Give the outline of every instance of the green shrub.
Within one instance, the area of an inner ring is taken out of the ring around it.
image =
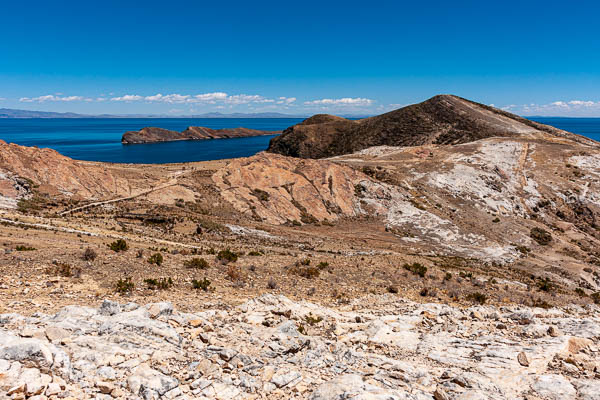
[[[22,245],[17,245],[16,247],[16,251],[35,251],[36,249],[37,248],[31,247],[30,247]]]
[[[259,256],[263,255],[263,253],[259,251],[250,251],[248,254],[248,256]]]
[[[306,266],[310,265],[311,260],[308,258],[306,258],[300,261],[300,263],[301,265]]]
[[[166,278],[152,279],[153,278],[145,279],[144,281],[148,286],[149,289],[159,289],[164,290],[168,289],[173,286],[173,282],[171,277]]]
[[[450,272],[446,272],[444,277],[444,281],[448,281],[452,279],[452,274]]]
[[[322,270],[328,267],[329,265],[329,263],[327,262],[322,262],[324,261],[320,262],[317,266],[318,269],[321,270]]]
[[[87,261],[94,261],[97,257],[97,252],[89,247],[84,251],[83,255],[83,259]]]
[[[552,240],[552,237],[550,233],[543,229],[536,227],[531,229],[530,233],[530,237],[534,240],[539,244],[541,245],[545,245],[549,244]]]
[[[205,269],[209,268],[209,264],[204,258],[200,258],[196,257],[186,261],[185,260],[184,265],[185,267],[195,269]]]
[[[542,291],[549,292],[553,290],[555,286],[555,284],[548,278],[547,277],[540,279],[537,283],[538,288]]]
[[[581,288],[579,287],[575,289],[575,293],[581,297],[585,297],[586,295],[585,291]]]
[[[134,288],[134,284],[129,276],[124,279],[119,279],[119,280],[116,284],[116,291],[121,294],[124,294],[132,292]]]
[[[314,317],[309,312],[309,315],[306,315],[304,319],[305,319],[306,323],[310,325],[311,326],[313,326],[317,324],[323,320],[324,319],[320,316]]]
[[[123,239],[118,239],[108,245],[110,249],[116,252],[124,251],[128,251],[128,246],[125,240]]]
[[[57,263],[55,267],[45,270],[50,275],[56,275],[69,278],[70,277],[80,278],[82,272],[81,268],[76,266],[72,266],[66,263]]]
[[[233,252],[229,249],[224,249],[226,250],[221,250],[217,255],[217,259],[225,263],[232,262],[236,262],[238,258],[238,255],[234,252]]]
[[[390,293],[395,294],[397,294],[399,291],[397,287],[393,285],[391,285],[387,287],[387,291]]]
[[[411,272],[416,275],[421,276],[419,277],[424,277],[427,271],[427,267],[419,263],[407,264],[407,263],[403,265],[404,269]]]
[[[208,291],[208,290],[211,283],[206,277],[201,280],[192,280],[192,285],[194,289],[201,289],[204,291]]]
[[[162,254],[160,253],[156,253],[152,255],[151,255],[148,260],[148,263],[153,264],[155,264],[159,266],[163,263],[164,260]]]
[[[319,269],[315,267],[311,267],[300,262],[297,262],[294,266],[290,268],[289,273],[300,276],[305,278],[310,279],[317,277],[320,275]]]
[[[487,300],[487,296],[485,294],[478,292],[474,292],[467,295],[467,299],[476,302],[480,304],[484,304]]]
[[[596,292],[590,295],[595,304],[600,304],[600,292]]]

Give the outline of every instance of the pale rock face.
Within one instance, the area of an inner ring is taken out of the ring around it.
[[[576,398],[576,391],[572,384],[565,378],[559,375],[539,375],[532,386],[534,391],[545,398],[556,400],[564,400]]]
[[[248,301],[228,310],[206,310],[196,313],[180,313],[168,303],[154,303],[142,307],[103,302],[98,309],[72,306],[65,307],[55,315],[38,315],[31,317],[0,314],[0,396],[95,398],[191,399],[244,399],[256,396],[321,400],[336,399],[511,399],[534,395],[541,399],[598,399],[599,389],[596,370],[599,357],[600,310],[596,307],[545,310],[514,306],[476,306],[466,309],[440,304],[421,304],[386,295],[358,299],[344,311],[268,294]],[[69,340],[50,342],[46,335],[38,339],[19,337],[21,331],[35,325],[44,330],[57,326],[69,332]],[[305,323],[308,315],[322,320],[314,324]],[[170,321],[178,321],[179,331],[170,331]],[[498,321],[503,321],[504,329],[497,329]],[[202,328],[202,338],[193,333]]]

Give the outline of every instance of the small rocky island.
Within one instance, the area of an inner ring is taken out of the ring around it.
[[[281,132],[275,131],[268,131],[256,130],[242,127],[227,129],[213,129],[205,127],[191,126],[181,132],[155,127],[147,127],[137,131],[129,131],[124,134],[121,140],[123,144],[133,144],[152,143],[169,141],[190,140],[221,139],[228,138],[236,138],[277,134]]]

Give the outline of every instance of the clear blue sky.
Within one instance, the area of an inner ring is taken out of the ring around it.
[[[90,113],[162,113],[279,111],[289,113],[321,112],[371,114],[423,100],[439,93],[451,93],[527,115],[600,115],[600,6],[597,1],[429,1],[413,2],[391,1],[177,1],[2,1],[0,20],[0,107]]]

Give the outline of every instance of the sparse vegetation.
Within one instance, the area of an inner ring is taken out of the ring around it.
[[[40,211],[43,205],[46,201],[38,192],[34,192],[33,196],[27,199],[23,198],[19,199],[17,203],[17,210],[22,213],[26,214],[30,213],[35,214]]]
[[[420,276],[421,278],[425,277],[427,271],[427,267],[419,263],[414,262],[416,263],[410,264],[407,263],[403,265],[404,269],[411,272],[416,275]]]
[[[552,291],[555,287],[555,284],[547,277],[540,279],[537,283],[537,285],[540,291],[548,292]]]
[[[248,253],[248,256],[262,256],[263,254],[262,252],[253,250]]]
[[[518,251],[524,255],[527,255],[531,250],[531,249],[525,246],[516,244],[513,243],[512,246],[514,246],[516,249]]]
[[[320,275],[320,271],[318,268],[307,265],[310,264],[310,260],[306,259],[304,261],[298,262],[290,268],[289,273],[291,274],[300,276],[309,279],[315,278]],[[303,263],[308,260],[309,262],[308,264]]]
[[[257,188],[252,191],[252,192],[261,202],[265,202],[269,200],[270,196],[269,193],[263,190]]]
[[[89,247],[84,251],[82,258],[86,261],[93,261],[97,258],[97,254],[96,251]]]
[[[166,278],[162,277],[164,278],[153,279],[155,278],[149,278],[144,280],[144,284],[145,282],[148,286],[148,289],[155,289],[164,290],[168,289],[173,286],[173,281],[171,277]]]
[[[198,223],[196,231],[197,234],[201,234],[205,232],[211,233],[212,232],[226,232],[230,230],[227,227],[219,223],[206,219],[201,219],[196,223]]]
[[[480,304],[485,304],[485,303],[487,300],[488,299],[486,295],[480,292],[472,292],[474,293],[470,293],[467,295],[467,299]]]
[[[271,277],[270,277],[267,283],[267,288],[272,290],[277,289],[278,286],[275,280]]]
[[[387,287],[387,290],[389,293],[396,294],[399,292],[398,287],[394,285],[391,285]]]
[[[547,245],[552,241],[552,237],[550,233],[543,229],[536,227],[531,229],[530,233],[530,237],[534,240],[540,245]]]
[[[81,275],[82,271],[80,267],[75,266],[65,263],[57,263],[53,268],[49,268],[45,271],[50,275],[55,275],[68,278],[73,277],[78,279]]]
[[[317,267],[319,270],[323,270],[327,268],[329,265],[329,263],[327,262],[321,261],[323,262],[320,262],[317,266]]]
[[[191,259],[184,262],[184,266],[187,268],[196,269],[205,269],[209,268],[209,263],[203,258],[195,257]]]
[[[311,262],[312,261],[308,258],[306,258],[302,260],[301,259],[300,264],[304,266],[309,266]]]
[[[155,253],[149,257],[148,262],[148,263],[153,264],[155,264],[159,266],[163,264],[164,259],[161,253]]]
[[[126,251],[128,250],[128,246],[125,240],[123,239],[119,239],[109,244],[108,247],[112,250],[116,252]]]
[[[534,299],[532,303],[532,307],[537,307],[541,308],[548,309],[552,308],[552,305],[545,300],[544,300],[540,298],[536,298],[538,299]]]
[[[115,289],[118,293],[123,294],[131,293],[132,292],[134,288],[134,284],[131,279],[130,277],[126,277],[123,279],[119,279],[115,285]]]
[[[227,279],[228,279],[233,282],[238,282],[243,281],[243,275],[241,270],[238,266],[234,265],[229,265],[226,272]]]
[[[237,262],[238,258],[238,254],[234,252],[229,249],[225,249],[218,252],[217,257],[217,259],[223,263]]]
[[[201,280],[195,280],[197,279],[192,280],[192,285],[194,289],[200,289],[204,291],[208,291],[212,281],[208,280],[206,277]]]
[[[308,325],[313,326],[321,322],[324,319],[320,316],[314,317],[310,313],[303,318]]]
[[[21,245],[17,245],[15,249],[17,250],[15,251],[35,251],[36,249],[37,248]]]

